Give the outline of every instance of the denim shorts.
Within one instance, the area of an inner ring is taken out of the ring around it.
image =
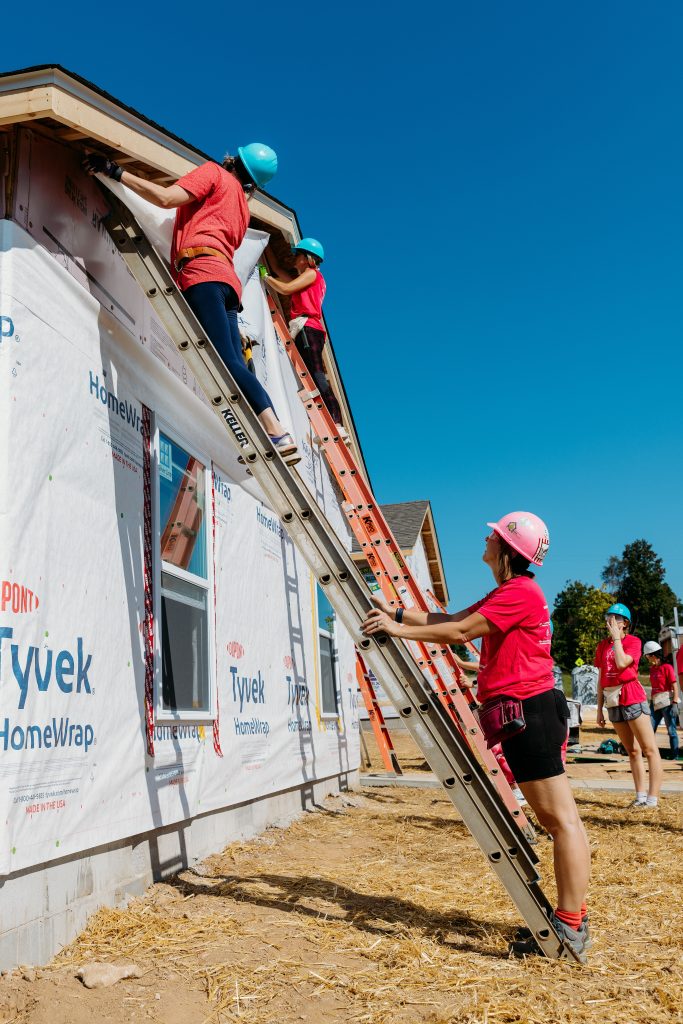
[[[562,746],[567,738],[569,713],[566,699],[563,693],[556,689],[551,689],[536,696],[521,701],[526,725],[525,731],[501,742],[504,754],[517,783],[535,781],[562,775],[565,771],[562,756]]]
[[[644,702],[607,708],[609,719],[612,722],[618,722],[635,720],[643,714],[649,716],[650,712],[649,703],[646,701]]]

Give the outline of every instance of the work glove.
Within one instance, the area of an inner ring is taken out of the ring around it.
[[[83,166],[90,174],[101,173],[117,181],[121,180],[123,169],[120,165],[101,154],[93,153],[87,156],[83,162]]]
[[[675,701],[672,701],[671,706],[671,711],[672,717],[677,723],[679,719],[679,702]]]
[[[269,276],[269,272],[267,268],[263,265],[259,263],[258,269],[260,278],[263,279],[267,278]]]

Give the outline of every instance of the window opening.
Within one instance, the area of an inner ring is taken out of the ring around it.
[[[160,574],[161,662],[161,713],[183,718],[212,717],[211,666],[210,649],[211,645],[209,596],[210,590],[206,512],[207,508],[207,473],[205,465],[163,432],[159,430],[158,453],[158,483]]]
[[[336,615],[329,601],[320,586],[316,584],[319,651],[320,660],[321,698],[321,712],[323,716],[338,716],[337,659],[337,654],[335,642],[336,634]]]

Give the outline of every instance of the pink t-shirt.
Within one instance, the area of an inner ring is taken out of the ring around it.
[[[668,664],[662,664],[651,667],[649,672],[651,685],[651,695],[664,692],[668,690],[672,692],[676,678],[676,674],[672,665]]]
[[[477,695],[480,702],[503,694],[525,699],[553,689],[550,622],[547,602],[538,584],[530,577],[523,576],[510,579],[492,591],[481,600],[467,609],[468,614],[477,611],[496,627],[495,631],[482,639]]]
[[[616,665],[612,641],[606,638],[599,642],[595,655],[594,665],[600,669],[600,683],[603,688],[622,684],[619,700],[619,704],[625,706],[643,702],[647,700],[646,694],[638,679],[637,669],[641,657],[642,645],[640,640],[634,635],[628,634],[622,639],[622,646],[624,653],[631,656],[634,661],[624,669],[619,671]]]
[[[171,268],[174,279],[182,291],[198,283],[213,281],[224,282],[232,286],[240,299],[242,286],[233,266],[234,253],[241,243],[248,227],[250,215],[243,189],[236,177],[214,162],[207,162],[180,178],[177,183],[196,199],[176,209],[171,252]],[[187,261],[179,275],[175,269],[175,257],[182,248],[211,247],[225,254],[226,258],[201,256]]]
[[[319,330],[324,330],[321,314],[322,306],[326,291],[326,283],[321,272],[316,269],[316,279],[311,285],[299,292],[293,294],[291,299],[290,314],[291,319],[307,315],[306,325]]]

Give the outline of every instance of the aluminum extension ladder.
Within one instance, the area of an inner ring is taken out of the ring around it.
[[[118,198],[107,190],[106,199],[112,212],[105,223],[119,252],[207,396],[213,410],[226,427],[226,433],[260,485],[267,502],[280,519],[316,577],[346,629],[356,639],[364,659],[399,712],[407,728],[536,939],[542,952],[550,958],[577,959],[553,929],[550,919],[552,908],[540,887],[536,854],[463,736],[403,644],[390,637],[361,638],[359,628],[371,607],[367,584],[303,482],[285,465],[172,279],[168,266],[150,243],[135,218]]]

